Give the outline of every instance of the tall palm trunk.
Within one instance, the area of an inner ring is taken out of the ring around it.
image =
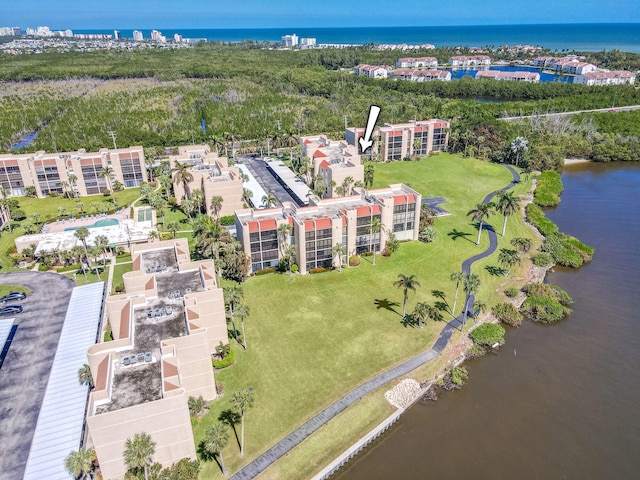
[[[480,245],[481,236],[483,225],[483,221],[481,220],[480,222],[478,236],[477,241],[477,245]]]
[[[457,301],[457,297],[459,292],[459,287],[460,283],[458,280],[456,283],[456,288],[455,292],[454,301],[452,312],[452,316],[456,317],[455,316],[455,313]]]
[[[507,215],[504,215],[504,220],[503,225],[502,234],[503,238],[505,236],[507,220]]]
[[[406,316],[406,307],[408,296],[408,289],[405,288],[404,292],[403,307],[403,318],[407,317]]]

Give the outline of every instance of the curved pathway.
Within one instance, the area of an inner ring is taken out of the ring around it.
[[[445,326],[432,348],[383,373],[376,376],[356,387],[323,410],[232,476],[230,480],[242,480],[254,478],[325,424],[352,404],[374,390],[395,379],[407,374],[432,360],[442,353],[455,330],[462,326],[465,319],[462,312]],[[485,251],[466,260],[462,266],[463,272],[468,273],[473,262],[491,255],[496,250],[498,243],[497,235],[491,226],[486,226],[490,241],[489,247]],[[505,165],[513,175],[513,181],[501,190],[508,190],[521,180],[519,175],[511,166]],[[474,296],[469,296],[465,302],[472,311],[474,303]],[[492,192],[484,198],[483,203],[488,203],[496,192]]]

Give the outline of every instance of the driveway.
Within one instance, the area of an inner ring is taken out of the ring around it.
[[[0,284],[24,285],[31,290],[31,294],[22,302],[12,302],[24,306],[23,312],[15,316],[14,326],[18,325],[0,372],[0,477],[10,479],[21,479],[23,475],[42,401],[44,395],[71,293],[75,284],[72,280],[57,274],[33,272],[17,272],[0,274]]]

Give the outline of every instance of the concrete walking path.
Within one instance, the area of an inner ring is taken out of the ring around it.
[[[466,319],[463,311],[458,316],[449,322],[441,332],[432,348],[420,354],[391,369],[376,376],[356,387],[323,410],[232,476],[230,480],[246,480],[254,478],[321,427],[362,397],[391,381],[409,373],[419,367],[431,361],[443,352],[455,330],[460,329]],[[463,272],[468,273],[473,262],[486,257],[495,252],[498,244],[497,236],[493,228],[487,225],[486,229],[489,235],[490,245],[485,251],[466,260],[462,266]],[[511,189],[520,179],[519,175],[512,167],[505,165],[511,172],[513,176],[513,181],[501,190]],[[468,306],[467,311],[473,310],[474,300],[473,296],[469,296],[464,303]],[[484,198],[483,203],[488,203],[496,192],[492,192]]]

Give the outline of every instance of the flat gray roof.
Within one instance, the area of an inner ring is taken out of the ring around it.
[[[78,383],[78,371],[87,361],[87,349],[95,344],[101,317],[105,283],[98,282],[73,289],[65,318],[35,430],[24,474],[24,480],[67,480],[72,478],[64,467],[65,459],[71,451],[77,451],[80,447],[87,403],[89,387]]]
[[[234,165],[240,169],[244,174],[248,176],[249,180],[244,183],[244,187],[251,191],[252,195],[251,197],[251,201],[256,209],[264,208],[262,202],[262,198],[267,195],[265,191],[247,167],[246,165],[239,163]]]

